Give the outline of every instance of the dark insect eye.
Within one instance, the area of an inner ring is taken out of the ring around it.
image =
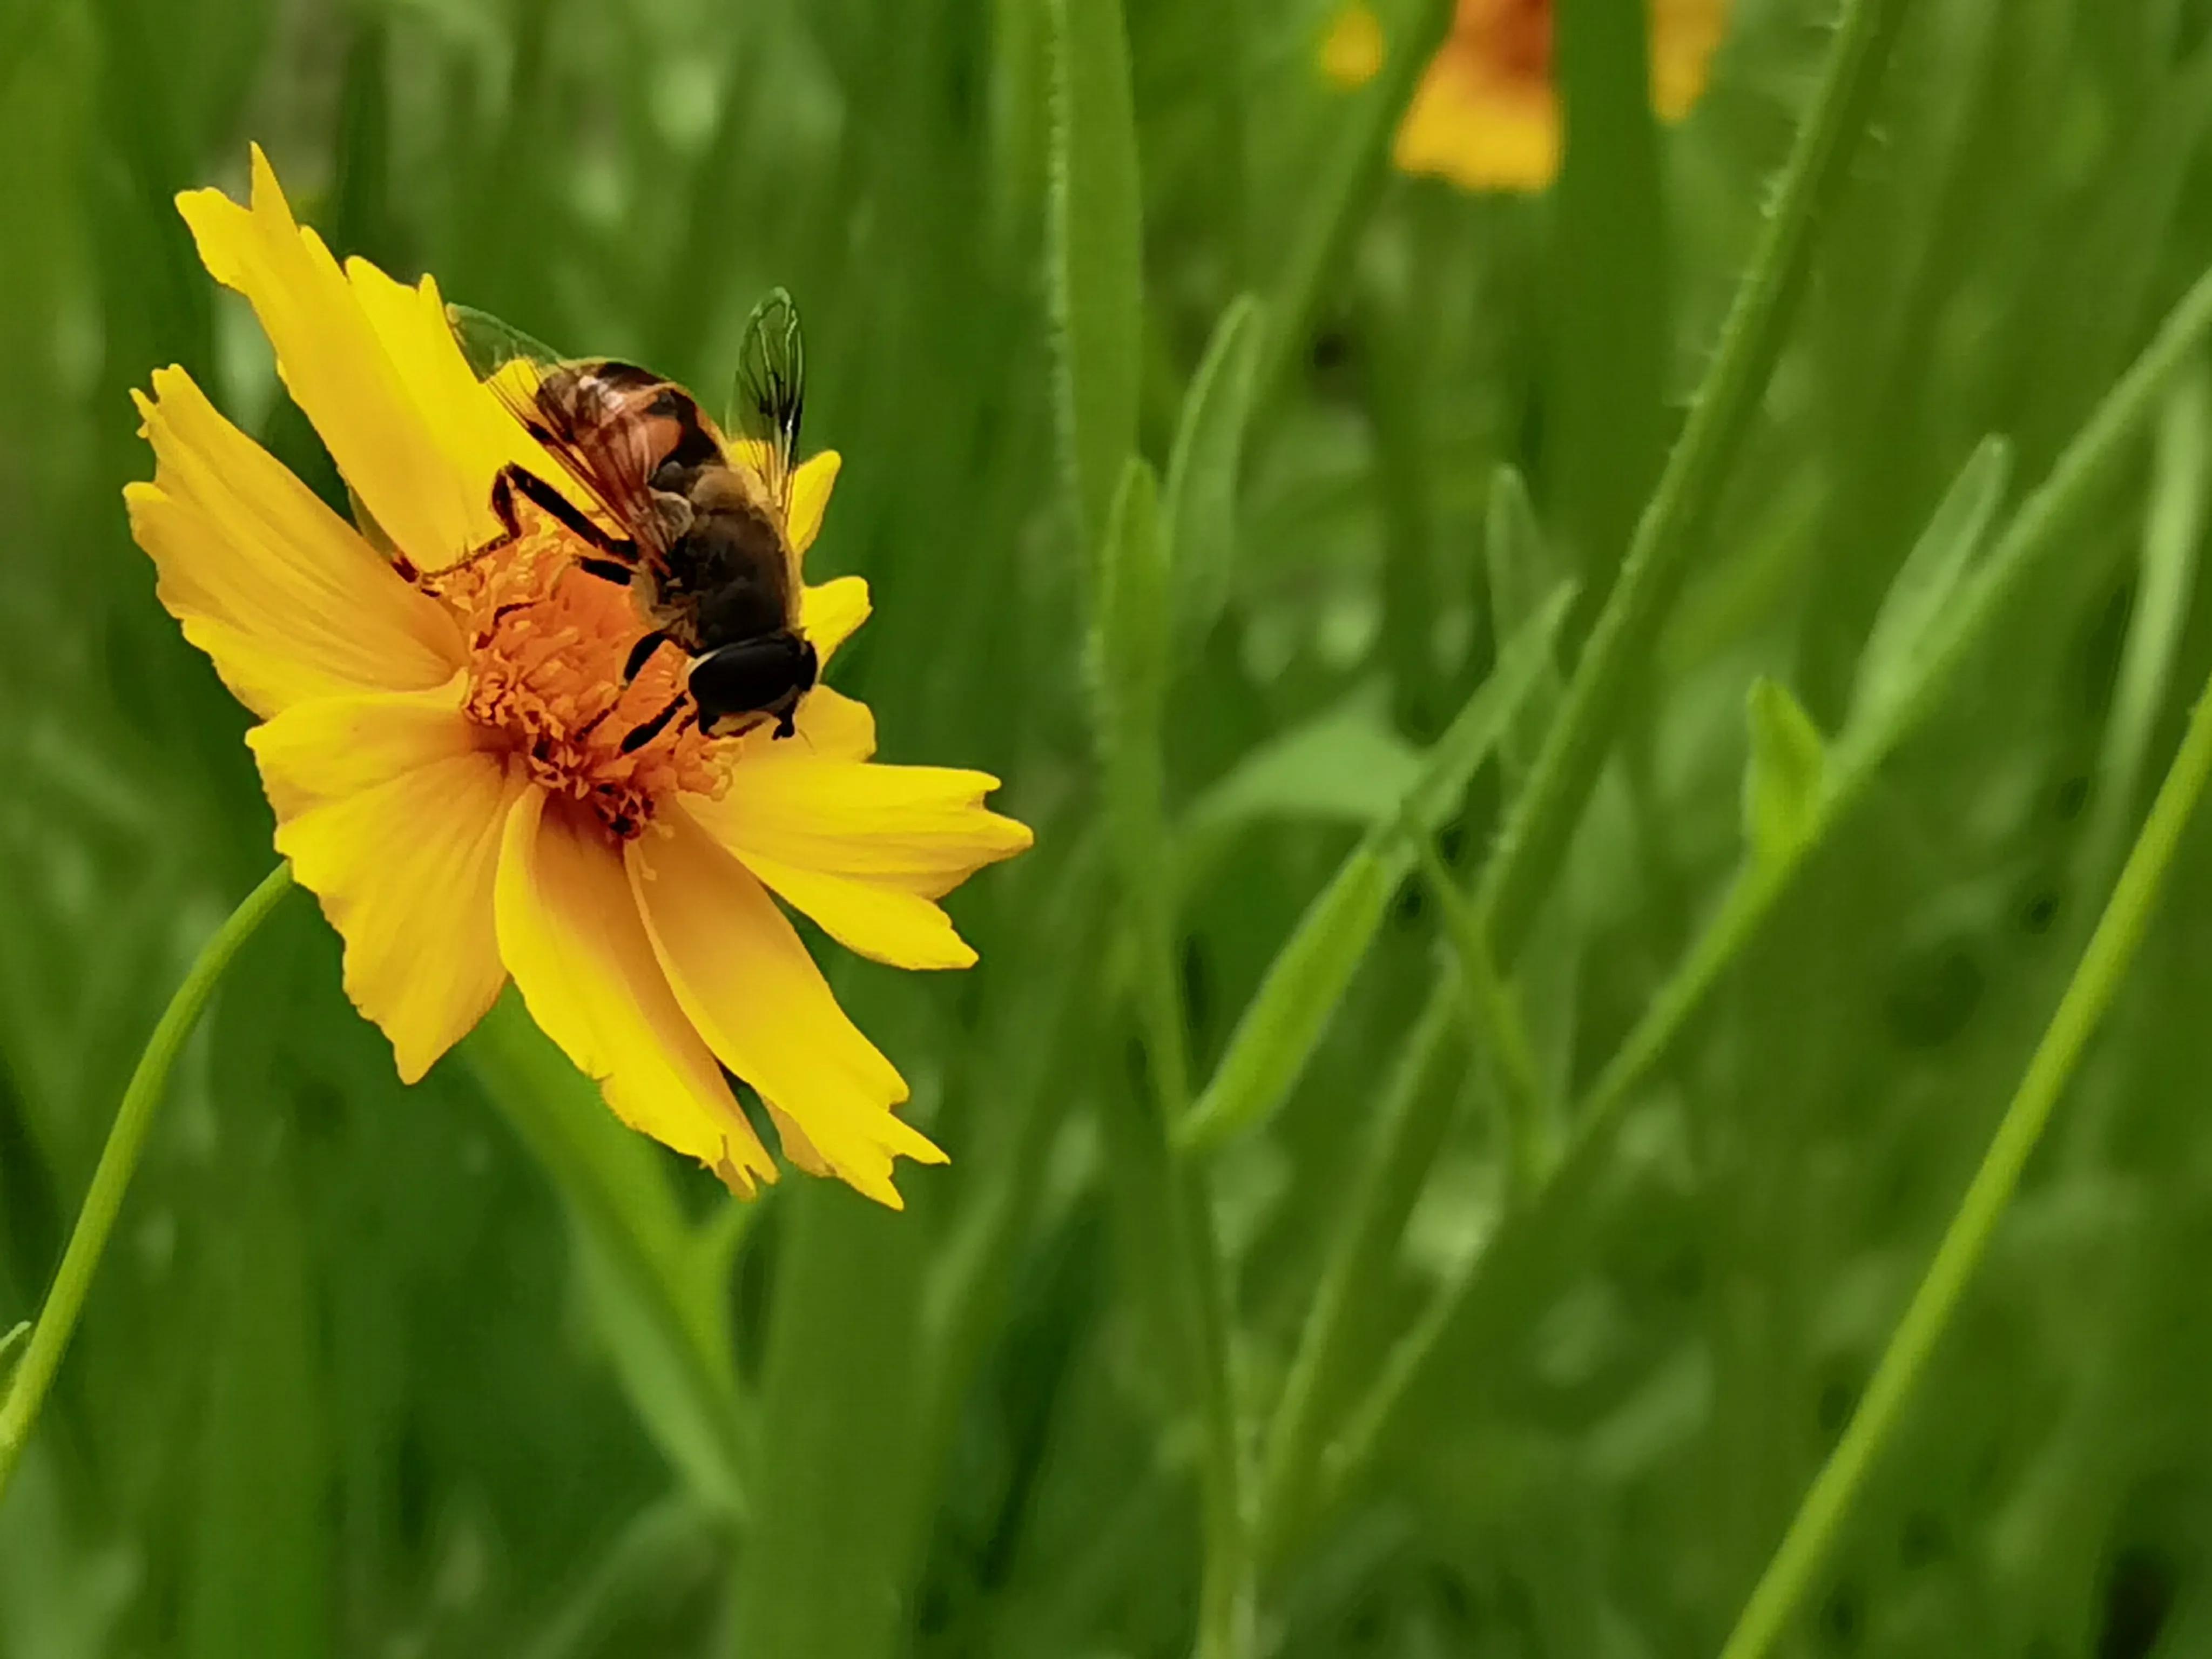
[[[654,472],[650,481],[651,486],[655,489],[678,494],[684,493],[685,487],[684,469],[673,459],[663,462]]]

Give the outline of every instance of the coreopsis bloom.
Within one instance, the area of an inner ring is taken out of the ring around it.
[[[276,844],[343,937],[347,993],[391,1040],[402,1079],[415,1081],[483,1015],[511,976],[534,1018],[601,1089],[623,1121],[708,1165],[740,1194],[777,1170],[726,1084],[724,1067],[759,1092],[791,1160],[896,1207],[893,1158],[941,1162],[945,1154],[893,1111],[908,1093],[897,1071],[847,1018],[773,893],[854,951],[908,969],[965,967],[975,958],[935,902],[977,868],[1028,847],[1030,832],[980,805],[998,781],[980,772],[873,764],[874,722],[864,705],[817,684],[795,710],[796,737],[780,742],[766,726],[717,739],[678,720],[629,750],[622,740],[683,692],[683,655],[664,648],[626,685],[625,661],[647,628],[627,590],[578,568],[581,544],[550,515],[523,507],[521,536],[495,554],[460,564],[498,533],[489,495],[499,469],[517,461],[591,510],[592,501],[467,365],[432,278],[408,287],[358,258],[341,267],[313,231],[299,227],[258,148],[249,208],[206,189],[178,198],[210,272],[250,300],[273,346],[285,385],[318,430],[358,503],[349,524],[219,412],[180,368],[158,370],[139,403],[156,476],[125,490],[135,534],[158,567],[158,596],[260,723],[248,738],[276,819]],[[805,590],[799,626],[824,661],[869,614],[866,582],[850,575]],[[802,551],[817,532],[840,462],[823,453],[798,470],[787,532]]]
[[[1548,185],[1558,171],[1561,143],[1559,102],[1553,82],[1553,0],[1458,0],[1451,33],[1425,71],[1395,138],[1395,164],[1407,173],[1441,177],[1466,190],[1537,191]],[[1660,117],[1671,122],[1686,114],[1704,89],[1709,61],[1724,28],[1727,0],[1648,0],[1652,104]],[[1337,15],[1321,49],[1321,68],[1330,79],[1346,88],[1362,84],[1379,71],[1386,47],[1376,15],[1361,0],[1354,0]]]

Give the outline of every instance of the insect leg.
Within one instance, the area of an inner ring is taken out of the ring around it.
[[[619,744],[620,752],[629,755],[655,738],[684,706],[690,697],[687,690],[680,692],[653,717],[627,732]]]
[[[438,577],[452,574],[517,542],[524,533],[516,512],[515,497],[518,494],[555,519],[563,527],[608,556],[605,562],[622,572],[619,580],[625,584],[637,557],[635,544],[626,538],[611,538],[556,489],[518,463],[508,463],[495,476],[489,506],[501,526],[499,532],[453,564],[434,570],[416,569],[416,577]],[[603,562],[587,559],[586,566]]]
[[[502,483],[511,479],[513,487],[542,511],[559,522],[563,527],[611,560],[626,567],[635,565],[638,557],[635,544],[629,538],[610,536],[553,485],[514,462],[501,469],[498,480]],[[495,482],[495,497],[500,485]]]
[[[654,630],[641,636],[634,646],[625,663],[623,674],[623,682],[626,686],[634,681],[661,644],[666,642],[667,635],[660,630]]]

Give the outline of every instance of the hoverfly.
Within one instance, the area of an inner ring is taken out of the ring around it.
[[[650,742],[690,702],[702,732],[724,737],[772,719],[778,738],[793,735],[795,708],[818,676],[817,653],[799,629],[800,573],[787,528],[804,400],[804,346],[797,312],[786,291],[775,289],[754,309],[744,332],[730,422],[748,444],[735,457],[689,391],[639,366],[611,359],[565,360],[486,313],[449,305],[448,318],[471,368],[618,528],[604,529],[550,482],[514,462],[495,477],[490,503],[501,531],[461,561],[465,566],[520,538],[517,497],[550,515],[592,550],[576,562],[592,576],[629,587],[647,628],[625,663],[624,684],[633,681],[660,646],[672,643],[692,659],[683,694],[622,739],[625,753]]]

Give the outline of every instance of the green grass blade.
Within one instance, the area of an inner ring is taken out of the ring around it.
[[[2208,684],[2193,712],[2186,734],[2090,941],[1923,1279],[1833,1450],[1816,1476],[1722,1650],[1722,1659],[1759,1659],[1771,1650],[1830,1550],[1866,1477],[1906,1405],[1984,1255],[2062,1092],[2115,995],[2154,916],[2160,888],[2212,771],[2212,684]]]
[[[1260,1532],[1269,1559],[1278,1559],[1293,1540],[1311,1505],[1311,1484],[1343,1395],[1347,1330],[1374,1298],[1389,1266],[1389,1255],[1449,1121],[1458,1093],[1440,1083],[1440,1066],[1455,1051],[1455,1012],[1449,1002],[1432,1002],[1423,1012],[1372,1112],[1371,1139],[1346,1198],[1267,1435],[1259,1495]]]
[[[1083,541],[1091,546],[1103,536],[1124,463],[1135,450],[1142,337],[1141,212],[1137,143],[1127,40],[1120,0],[1051,0],[1052,113],[1049,165],[1050,295],[1057,367],[1056,400],[1060,445]]]
[[[1493,632],[1501,639],[1514,635],[1563,577],[1563,564],[1547,543],[1519,470],[1503,463],[1493,472],[1486,506],[1485,561]],[[1563,694],[1564,683],[1559,666],[1548,663],[1500,747],[1502,769],[1510,797],[1523,786]]]
[[[759,1405],[762,1420],[775,1429],[761,1441],[752,1493],[755,1519],[738,1560],[739,1608],[728,1651],[732,1656],[799,1655],[878,1659],[902,1651],[927,1467],[917,1388],[924,1250],[917,1247],[915,1214],[890,1212],[832,1182],[809,1181],[786,1195]]]
[[[2195,588],[2206,518],[2209,455],[2212,455],[2212,381],[2202,366],[2177,380],[2166,396],[2158,425],[2153,473],[2130,621],[2098,766],[2095,802],[2079,866],[2095,886],[2101,887],[2122,856],[2129,824],[2133,822],[2144,767],[2174,668]]]
[[[1346,858],[1327,888],[1311,902],[1272,963],[1239,1022],[1206,1089],[1177,1132],[1177,1145],[1187,1152],[1209,1150],[1267,1120],[1288,1097],[1378,930],[1390,896],[1412,868],[1413,856],[1392,824],[1370,831]],[[1402,802],[1402,811],[1431,831],[1448,815],[1477,768],[1490,755],[1546,665],[1572,590],[1562,587],[1504,648],[1492,673],[1472,696],[1433,749]]]
[[[2005,438],[1993,434],[1984,437],[1954,479],[1892,583],[1859,656],[1848,724],[1880,720],[1887,715],[1918,673],[1920,650],[1955,594],[1972,560],[1980,552],[2008,484],[2013,452]]]
[[[1132,458],[1123,469],[1097,570],[1093,644],[1094,716],[1102,756],[1109,833],[1120,867],[1123,902],[1136,942],[1138,1021],[1149,1068],[1148,1085],[1139,1091],[1146,1118],[1135,1159],[1147,1220],[1162,1232],[1187,1376],[1203,1425],[1206,1446],[1200,1466],[1205,1534],[1197,1650],[1202,1659],[1233,1659],[1250,1650],[1255,1591],[1243,1494],[1243,1438],[1231,1370],[1229,1287],[1204,1170],[1173,1156],[1170,1128],[1186,1117],[1190,1089],[1188,1040],[1176,951],[1172,848],[1164,817],[1161,728],[1172,614],[1157,491],[1150,467]]]
[[[1308,188],[1300,192],[1301,205],[1275,282],[1267,291],[1269,325],[1257,372],[1257,398],[1263,408],[1275,398],[1306,345],[1330,284],[1337,280],[1351,244],[1385,184],[1393,137],[1423,74],[1449,33],[1455,12],[1454,0],[1419,0],[1403,37],[1389,40],[1381,73],[1350,96],[1335,134]]]
[[[2181,300],[2133,366],[2100,404],[1928,635],[1912,681],[1899,690],[1884,720],[1855,724],[1829,753],[1829,788],[1817,823],[1796,854],[1778,864],[1746,863],[1718,909],[1601,1073],[1575,1114],[1575,1139],[1536,1203],[1509,1223],[1486,1249],[1472,1274],[1447,1289],[1352,1419],[1362,1426],[1359,1443],[1344,1462],[1355,1466],[1394,1415],[1395,1401],[1421,1370],[1451,1320],[1449,1308],[1507,1275],[1506,1262],[1528,1261],[1519,1244],[1537,1236],[1543,1225],[1585,1202],[1634,1094],[1665,1058],[1733,963],[1748,947],[1810,856],[1848,816],[1889,753],[1929,716],[1971,653],[2089,507],[2168,385],[2212,331],[2212,272],[2206,273]]]
[[[1553,198],[1557,219],[1550,262],[1560,308],[1550,372],[1558,436],[1545,446],[1551,460],[1551,499],[1562,505],[1584,581],[1585,618],[1603,605],[1663,453],[1663,397],[1671,312],[1668,252],[1650,81],[1645,0],[1579,0],[1555,9],[1556,53],[1565,145]]]
[[[1754,681],[1747,698],[1751,749],[1745,775],[1743,805],[1746,847],[1749,857],[1760,866],[1780,865],[1793,858],[1815,831],[1826,778],[1826,743],[1814,723],[1785,687],[1762,676]]]
[[[1219,616],[1229,597],[1236,557],[1237,484],[1252,398],[1257,350],[1264,331],[1264,313],[1256,298],[1241,295],[1223,313],[1187,392],[1166,477],[1164,513],[1173,599],[1172,619],[1180,641],[1187,649],[1200,640]]]
[[[1808,276],[1819,226],[1840,193],[1908,0],[1849,0],[1814,99],[1784,170],[1774,207],[1735,299],[1710,369],[1635,534],[1617,583],[1595,628],[1526,791],[1516,801],[1477,890],[1477,905],[1503,967],[1516,961],[1537,907],[1549,887],[1617,731],[1659,626],[1670,608],[1702,525],[1742,446]]]
[[[550,1176],[574,1224],[584,1283],[599,1319],[607,1352],[641,1420],[701,1503],[723,1514],[744,1509],[744,1446],[738,1420],[739,1396],[720,1288],[694,1271],[692,1239],[669,1189],[657,1148],[615,1119],[592,1084],[574,1070],[510,994],[493,1008],[461,1049],[481,1086]]]

